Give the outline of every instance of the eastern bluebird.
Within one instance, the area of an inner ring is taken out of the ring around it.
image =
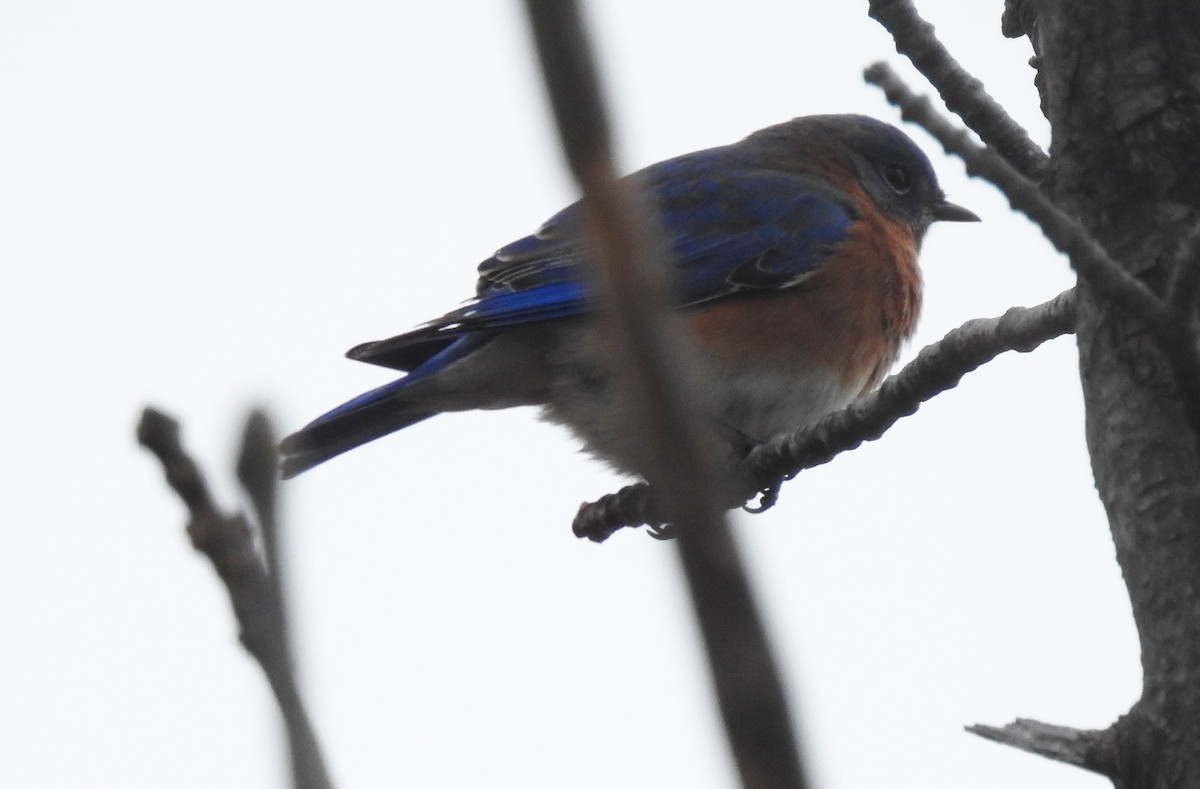
[[[979,221],[973,213],[946,200],[927,157],[898,129],[862,115],[805,116],[764,129],[735,144],[691,153],[650,166],[630,176],[658,210],[674,266],[674,302],[697,347],[702,372],[696,405],[733,448],[763,441],[816,420],[878,384],[914,330],[923,293],[916,254],[932,221]],[[282,470],[288,478],[351,449],[442,412],[539,405],[547,419],[570,427],[593,453],[625,472],[638,473],[643,442],[624,425],[606,370],[605,337],[587,315],[593,307],[583,270],[587,247],[577,202],[554,216],[535,232],[502,248],[480,265],[476,296],[464,306],[394,338],[363,344],[347,352],[350,358],[406,372],[406,376],[342,404],[284,440]]]

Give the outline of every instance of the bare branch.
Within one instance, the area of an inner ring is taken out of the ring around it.
[[[646,482],[638,482],[624,487],[615,493],[607,494],[594,502],[586,502],[581,505],[573,521],[572,530],[576,537],[589,539],[598,543],[606,540],[619,529],[646,525],[651,527],[651,536],[661,534],[657,529],[664,521],[658,513],[651,495],[651,488]],[[662,536],[669,537],[669,533]]]
[[[752,485],[726,504],[731,508],[741,506],[761,490],[765,506],[772,504],[780,484],[803,470],[829,461],[838,454],[880,437],[894,423],[918,410],[920,404],[957,385],[963,376],[1008,350],[1028,352],[1050,339],[1074,330],[1074,290],[1069,290],[1049,301],[1032,308],[1012,308],[999,318],[973,320],[948,333],[942,340],[923,349],[903,370],[887,379],[877,391],[858,398],[845,409],[830,414],[814,424],[755,448],[744,462]],[[664,511],[658,506],[655,490],[640,483],[581,507],[572,526],[576,535],[600,542],[622,527],[661,522]]]
[[[975,319],[950,332],[940,341],[924,348],[903,370],[885,380],[878,390],[859,398],[848,406],[789,436],[771,441],[753,450],[746,461],[755,469],[754,478],[767,481],[789,478],[803,470],[823,464],[842,452],[854,449],[865,441],[875,440],[900,419],[916,412],[921,404],[958,385],[963,376],[1007,351],[1029,352],[1047,340],[1071,332],[1074,324],[1074,290],[1068,290],[1049,301],[1032,308],[1012,308],[999,318]]]
[[[255,550],[249,525],[241,514],[225,515],[218,511],[198,466],[182,447],[178,422],[154,408],[145,408],[137,430],[139,443],[155,454],[163,465],[167,481],[187,505],[190,515],[187,531],[194,547],[208,558],[226,587],[240,630],[239,636],[243,645],[264,670],[284,717],[292,755],[294,785],[300,789],[329,789],[331,785],[320,754],[320,749],[304,708],[289,659],[284,634],[282,607],[263,564]],[[273,477],[275,464],[272,451],[266,460],[268,472]]]
[[[268,573],[284,619],[285,647],[290,650],[290,643],[286,636],[286,610],[282,603],[284,599],[282,578],[283,574],[277,506],[278,480],[278,466],[277,439],[273,428],[265,412],[256,408],[248,416],[245,423],[236,468],[239,481],[250,499],[260,528],[263,553]]]
[[[281,552],[282,537],[278,515],[278,468],[277,435],[266,413],[256,408],[247,416],[236,466],[238,478],[253,505],[260,531],[263,557],[278,611],[279,642],[285,664],[294,667],[296,663],[288,623],[285,589],[285,565]],[[325,773],[316,741],[307,723],[298,718],[284,718],[289,732],[288,740],[290,764],[294,786],[311,786],[308,776]]]
[[[1057,249],[1067,255],[1073,268],[1101,294],[1139,319],[1162,336],[1177,330],[1165,303],[1143,283],[1131,275],[1112,259],[1080,222],[1054,205],[1037,186],[992,151],[973,142],[965,131],[953,125],[936,111],[927,97],[914,94],[886,63],[875,63],[864,72],[866,81],[882,88],[889,101],[900,109],[903,118],[919,125],[931,134],[947,152],[963,158],[969,174],[983,178],[997,187],[1008,199],[1011,206],[1033,220]]]
[[[906,56],[937,90],[947,108],[958,115],[988,145],[994,148],[1003,158],[1024,175],[1040,183],[1049,170],[1049,158],[1018,123],[986,91],[982,83],[962,68],[936,36],[932,25],[921,18],[910,0],[871,0],[869,15],[885,27],[895,40],[897,52]]]
[[[1072,266],[1096,291],[1147,324],[1163,344],[1174,372],[1186,420],[1200,444],[1200,323],[1197,319],[1195,300],[1200,286],[1200,267],[1195,259],[1200,252],[1200,228],[1194,229],[1180,242],[1174,269],[1176,274],[1165,301],[1114,261],[1079,222],[1052,204],[1036,186],[1015,171],[994,153],[971,142],[965,132],[953,126],[935,111],[927,97],[914,94],[886,64],[877,63],[866,70],[866,80],[883,88],[889,100],[902,110],[902,117],[923,127],[950,152],[962,157],[970,174],[984,178],[1002,190],[1013,207],[1031,218],[1060,252],[1067,254]]]
[[[263,533],[264,550],[268,567],[273,577],[277,577],[278,558],[278,519],[277,506],[278,480],[276,438],[274,430],[265,412],[256,408],[247,417],[243,430],[236,468],[238,478],[254,507],[256,516]]]
[[[966,731],[992,741],[1007,745],[1110,777],[1117,775],[1115,756],[1115,743],[1110,732],[1105,730],[1084,730],[1045,723],[1029,719],[1018,719],[1002,728],[979,724],[964,727]]]
[[[265,412],[256,408],[248,416],[245,423],[236,468],[239,481],[251,500],[260,529],[263,556],[273,591],[279,603],[284,647],[288,654],[288,664],[292,665],[290,640],[288,633],[284,589],[277,502],[278,486],[278,458],[276,434]]]
[[[633,196],[614,178],[606,120],[587,38],[576,3],[565,0],[527,0],[526,5],[568,162],[584,192],[582,205],[595,259],[593,274],[601,300],[600,318],[607,336],[616,346],[614,370],[629,372],[620,383],[630,423],[645,437],[653,460],[643,472],[659,486],[665,509],[679,525],[679,553],[707,651],[719,705],[743,784],[748,787],[807,787],[783,690],[750,585],[716,497],[721,488],[711,442],[700,430],[694,404],[684,395],[687,351],[679,332],[666,320],[665,245],[633,209]]]

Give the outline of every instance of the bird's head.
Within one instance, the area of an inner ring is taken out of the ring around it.
[[[832,160],[827,163],[848,176],[853,175],[882,212],[905,221],[919,240],[933,221],[981,221],[974,212],[946,200],[929,159],[907,135],[891,125],[863,115],[842,114],[804,116],[766,131],[779,142],[790,141],[793,150],[805,166],[812,166],[813,161]]]
[[[933,221],[980,221],[979,217],[969,210],[947,200],[929,160],[920,148],[905,134],[893,126],[866,116],[844,115],[827,117],[845,148],[864,188],[880,208],[890,215],[903,217],[919,238]]]

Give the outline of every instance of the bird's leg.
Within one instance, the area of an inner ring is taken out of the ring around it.
[[[752,450],[761,444],[761,441],[727,422],[722,420],[718,422],[730,448],[730,459],[729,468],[734,469],[742,466]],[[769,486],[758,490],[759,499],[756,505],[743,505],[742,509],[749,513],[756,514],[764,512],[774,506],[777,502],[783,480],[774,480]]]

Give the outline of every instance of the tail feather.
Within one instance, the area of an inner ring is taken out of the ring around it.
[[[401,391],[407,380],[401,379],[360,396],[327,413],[286,438],[280,443],[281,459],[280,469],[284,479],[291,478],[345,452],[426,419],[438,412],[405,401]]]
[[[429,402],[429,381],[451,365],[464,359],[490,342],[491,333],[474,333],[455,338],[427,337],[419,330],[392,339],[360,346],[349,353],[351,357],[411,371],[404,377],[365,393],[323,415],[281,442],[281,472],[284,479],[293,477],[340,454],[435,415],[445,409]],[[425,399],[414,403],[413,392],[425,385]],[[379,351],[379,358],[375,358],[372,348]]]
[[[416,369],[462,338],[439,336],[420,329],[394,338],[363,343],[349,350],[346,354],[348,358],[406,372]]]

